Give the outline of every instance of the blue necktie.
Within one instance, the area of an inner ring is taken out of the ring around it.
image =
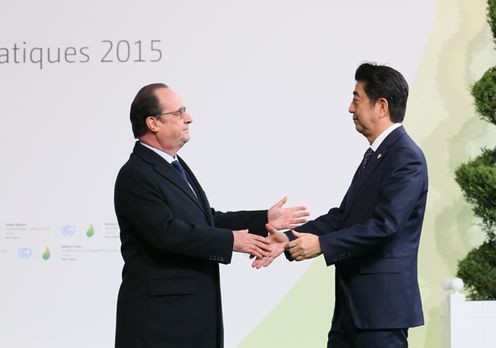
[[[374,152],[371,148],[368,148],[364,155],[361,163],[359,169],[359,174],[363,173],[365,169],[367,164]]]
[[[197,196],[197,195],[191,184],[188,179],[187,175],[184,169],[178,160],[175,160],[171,162],[171,164],[176,170],[177,171],[188,186],[191,189],[195,196]]]
[[[186,173],[184,169],[178,160],[173,160],[171,164],[176,170],[187,184],[189,185],[189,181],[187,177]]]

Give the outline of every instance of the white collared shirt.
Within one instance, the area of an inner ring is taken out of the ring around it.
[[[402,123],[393,123],[393,124],[383,131],[373,142],[370,147],[375,153],[379,147],[386,137],[392,132],[396,129],[402,126]]]
[[[177,160],[177,156],[173,157],[167,153],[163,151],[149,145],[141,141],[139,143],[153,151],[163,158],[170,164],[175,160]]]

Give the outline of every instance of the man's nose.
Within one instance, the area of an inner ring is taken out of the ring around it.
[[[353,103],[350,103],[350,105],[348,111],[350,113],[354,113],[355,111],[355,109]]]

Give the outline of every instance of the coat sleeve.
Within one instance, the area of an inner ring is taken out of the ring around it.
[[[267,210],[251,211],[223,212],[212,210],[212,213],[214,217],[215,226],[235,230],[248,229],[250,233],[251,233],[263,236],[267,236],[267,232],[265,228],[265,224],[268,220],[267,215]]]

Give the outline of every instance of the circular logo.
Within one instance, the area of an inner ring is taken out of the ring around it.
[[[19,258],[23,259],[27,259],[31,257],[32,253],[32,250],[29,248],[19,248],[18,250],[18,254]]]
[[[75,234],[76,229],[74,225],[63,225],[61,231],[62,235],[67,236],[71,236]]]

